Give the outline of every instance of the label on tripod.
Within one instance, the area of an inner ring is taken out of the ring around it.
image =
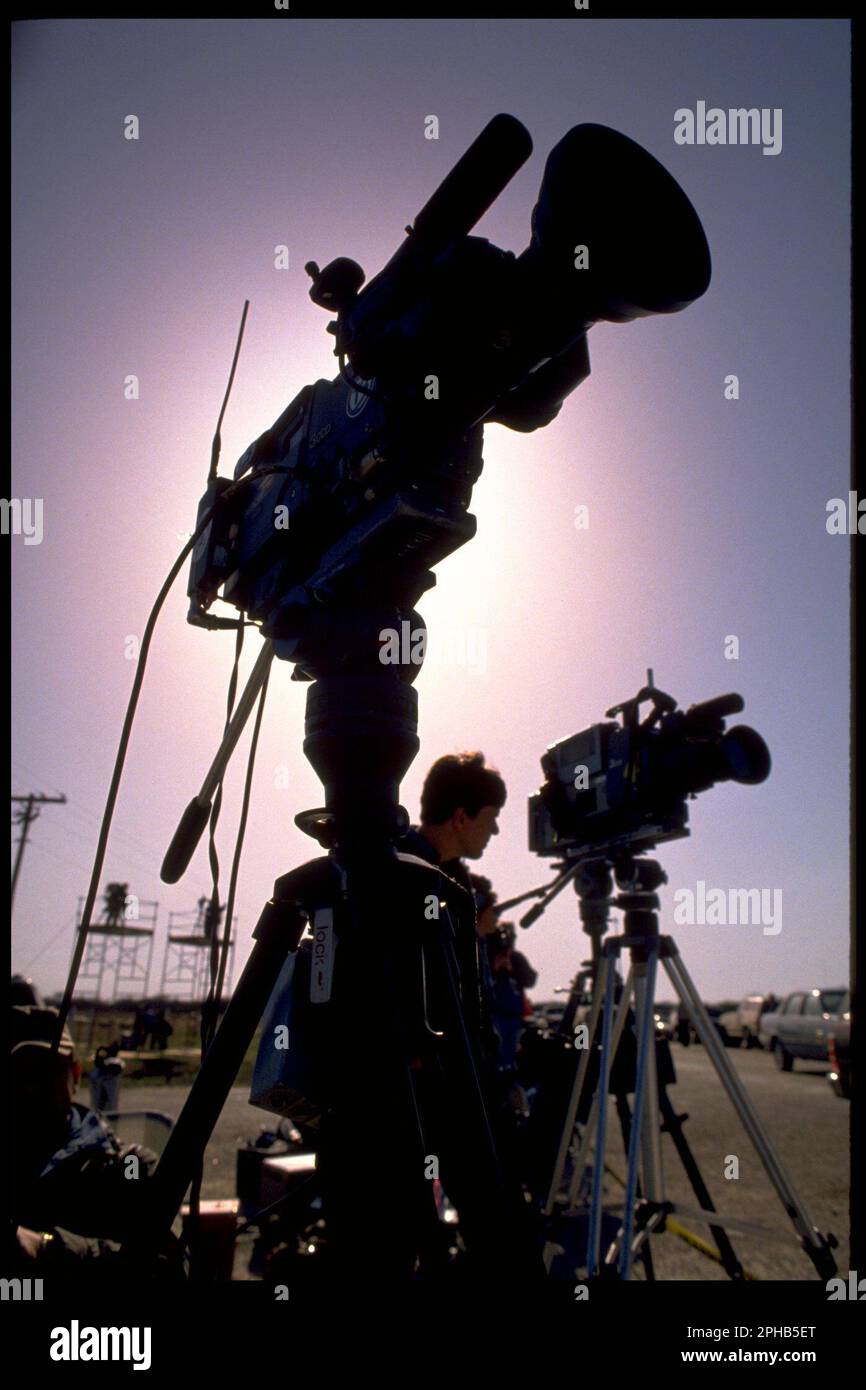
[[[333,908],[318,908],[314,913],[313,932],[312,962],[310,977],[310,1000],[314,1003],[328,1002],[331,996],[334,948]]]

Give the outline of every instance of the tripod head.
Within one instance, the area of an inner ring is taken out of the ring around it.
[[[627,914],[626,928],[634,924],[636,912],[655,912],[659,906],[657,888],[667,880],[667,874],[657,861],[622,850],[615,855],[582,859],[566,868],[565,874],[570,876],[574,890],[578,897],[581,923],[592,944],[592,966],[596,965],[601,949],[601,940],[607,929],[610,908],[619,908]]]
[[[328,849],[341,849],[350,843],[359,854],[375,843],[392,842],[407,830],[410,816],[399,803],[399,784],[418,750],[417,722],[418,704],[416,690],[396,674],[380,667],[379,671],[334,675],[320,678],[309,689],[306,708],[304,752],[325,787],[325,807],[298,813],[294,823]]]

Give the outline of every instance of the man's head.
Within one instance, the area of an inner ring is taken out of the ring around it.
[[[496,818],[506,799],[506,788],[503,780],[495,770],[485,766],[484,754],[476,753],[446,754],[433,764],[424,783],[421,800],[421,825],[424,832],[435,843],[443,860],[454,858],[480,859],[491,836],[498,833]]]
[[[60,1143],[81,1071],[80,1063],[75,1059],[73,1039],[65,1025],[58,1049],[54,1051],[52,1044],[57,1032],[58,1010],[31,1005],[13,1007],[11,1011],[11,1068],[13,1120],[17,1143],[40,1148]]]
[[[38,990],[31,978],[25,977],[20,974],[14,974],[11,980],[11,1005],[40,1005],[41,1001]]]

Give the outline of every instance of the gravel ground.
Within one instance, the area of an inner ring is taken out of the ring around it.
[[[780,1201],[702,1047],[671,1047],[678,1081],[669,1093],[677,1114],[688,1112],[685,1132],[719,1212],[771,1228],[781,1240],[731,1232],[732,1244],[745,1267],[759,1279],[815,1279],[812,1263],[801,1250]],[[810,1217],[825,1235],[831,1230],[839,1240],[836,1260],[841,1270],[848,1269],[849,1106],[833,1094],[826,1080],[826,1066],[798,1061],[790,1074],[779,1073],[767,1052],[734,1050],[728,1052]],[[204,1197],[235,1196],[235,1152],[244,1139],[254,1137],[269,1116],[248,1104],[248,1087],[233,1087],[205,1155]],[[669,1231],[652,1242],[658,1278],[702,1280],[726,1279],[725,1271]],[[121,1109],[153,1109],[177,1117],[189,1087],[162,1084],[138,1085],[121,1094]],[[665,1193],[671,1201],[697,1206],[669,1136],[662,1135]],[[626,1173],[619,1128],[612,1111],[609,1129],[608,1165],[621,1175]],[[712,1240],[706,1228],[683,1217],[681,1223],[703,1238]],[[725,1169],[732,1170],[731,1155],[739,1160],[739,1177],[725,1178]],[[612,1180],[606,1188],[613,1203],[621,1189]],[[240,1251],[235,1276],[244,1277]]]
[[[746,1269],[760,1279],[815,1279],[814,1267],[801,1248],[774,1188],[729,1099],[720,1084],[702,1046],[671,1047],[678,1083],[668,1091],[676,1113],[690,1115],[683,1129],[719,1212],[775,1230],[785,1242],[729,1232],[735,1251]],[[811,1218],[825,1236],[831,1231],[840,1242],[835,1256],[840,1269],[848,1269],[849,1203],[849,1103],[836,1097],[826,1080],[826,1065],[797,1061],[792,1073],[779,1073],[769,1053],[731,1049],[726,1052],[741,1078],[772,1143]],[[660,1278],[727,1279],[724,1270],[668,1232],[654,1242],[655,1271]],[[662,1135],[665,1193],[671,1201],[698,1206],[669,1136]],[[611,1144],[608,1161],[624,1176],[625,1166],[617,1128],[617,1145]],[[705,1239],[712,1240],[707,1228],[681,1217],[681,1223]],[[730,1155],[739,1159],[739,1178],[725,1178]]]

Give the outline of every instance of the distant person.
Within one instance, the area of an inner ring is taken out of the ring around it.
[[[146,1004],[141,1016],[142,1049],[152,1050],[156,1042],[155,1028],[157,1017],[155,1008],[150,1004]]]
[[[38,990],[31,979],[20,974],[14,974],[11,980],[11,1005],[42,1005]]]
[[[88,1076],[92,1109],[98,1112],[117,1111],[119,1102],[119,1090],[125,1063],[108,1047],[102,1046],[96,1049],[93,1067]]]
[[[514,1121],[525,1121],[529,1112],[528,1098],[517,1074],[517,1052],[526,1013],[526,1003],[522,985],[509,967],[507,979],[499,973],[501,951],[510,951],[514,936],[509,940],[499,923],[497,912],[497,896],[489,879],[473,873],[471,879],[476,905],[476,928],[480,949],[482,993],[485,1011],[495,1043],[495,1079],[494,1095],[498,1106],[508,1113],[509,1122],[504,1131],[500,1130],[500,1142],[505,1146],[514,1146]],[[508,1155],[513,1167],[520,1160],[516,1152]],[[529,967],[533,984],[536,977]]]
[[[516,949],[516,931],[512,923],[500,923],[497,910],[497,894],[493,890],[490,880],[480,875],[471,874],[471,880],[476,904],[478,937],[484,943],[482,972],[491,1000],[491,1007],[495,1008],[492,999],[495,972],[505,969],[520,1000],[520,1017],[522,1021],[532,1016],[533,1009],[525,991],[535,987],[538,977],[525,955]],[[510,1018],[514,1012],[509,1003],[506,1012]]]
[[[498,900],[498,894],[493,890],[491,880],[485,876],[473,873],[469,875],[476,907],[476,928],[478,936],[483,940],[497,930],[498,921],[496,904]]]
[[[226,904],[221,906],[205,898],[200,898],[198,904],[203,922],[204,934],[208,941],[214,941],[219,931],[221,920]]]
[[[523,954],[515,949],[516,931],[513,923],[498,923],[495,931],[487,935],[486,941],[494,987],[494,1025],[502,1040],[501,1066],[511,1071],[516,1070],[518,1050],[526,1019],[532,1015],[532,1007],[525,991],[537,982],[537,974]]]
[[[523,1027],[524,1012],[522,991],[513,976],[510,958],[510,943],[505,926],[500,926],[496,933],[488,937],[488,952],[493,980],[494,996],[493,1022],[501,1041],[500,1068],[512,1074],[516,1068],[518,1046]]]
[[[524,954],[516,948],[516,931],[513,924],[502,923],[503,929],[508,929],[510,944],[510,959],[512,974],[523,995],[524,1005],[524,1018],[532,1015],[533,1011],[531,1003],[528,998],[526,992],[535,987],[539,976]]]
[[[164,1007],[159,1007],[156,1012],[152,1026],[152,1035],[156,1048],[162,1051],[166,1049],[168,1041],[174,1030],[172,1025],[166,1017]]]

